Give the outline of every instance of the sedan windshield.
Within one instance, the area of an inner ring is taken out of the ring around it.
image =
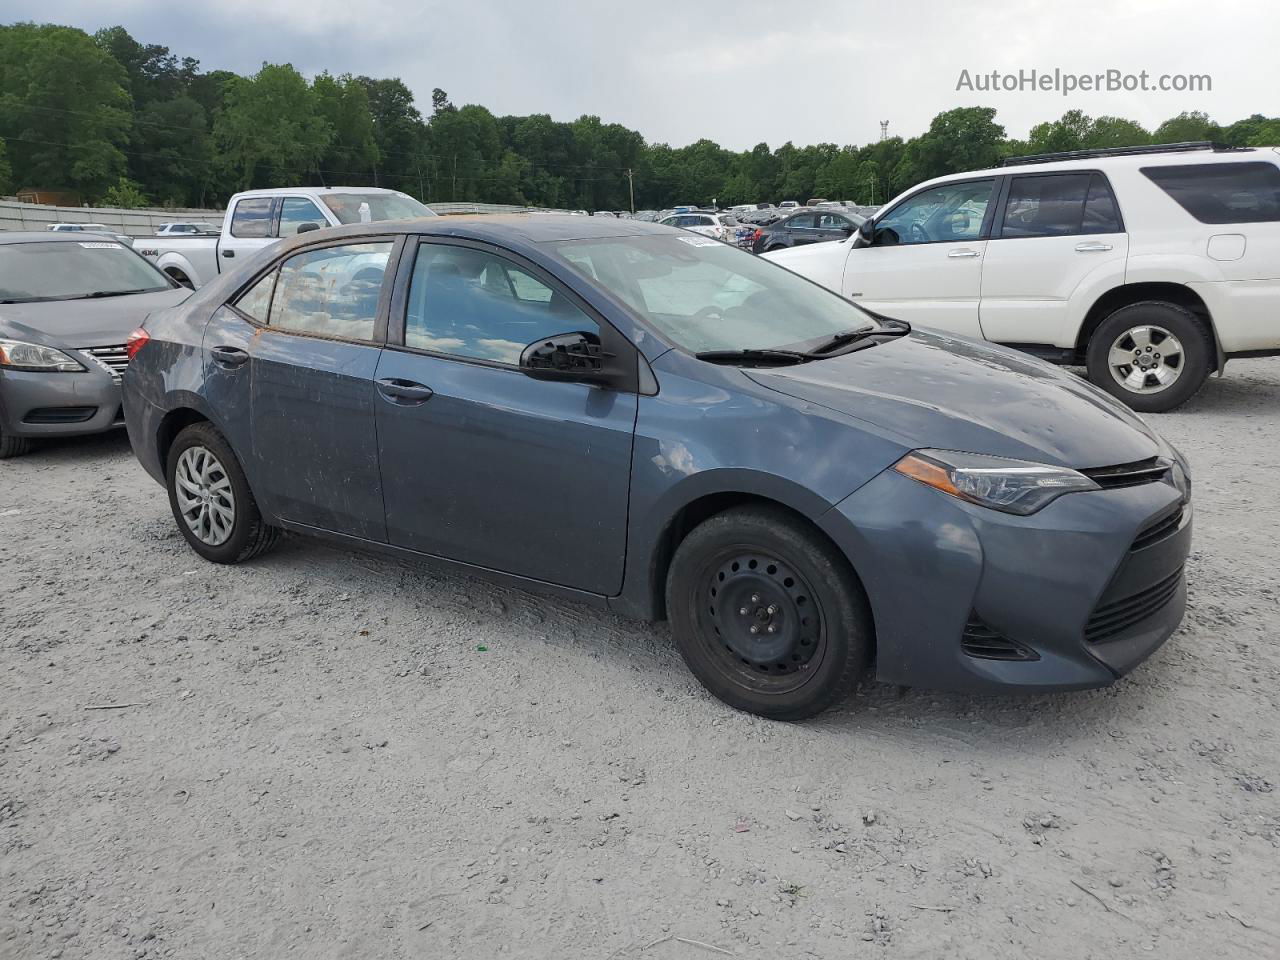
[[[149,262],[117,241],[105,239],[57,242],[0,243],[0,302],[25,302],[79,299],[98,296],[112,296],[172,289],[169,279]]]
[[[713,239],[696,236],[649,236],[566,241],[558,243],[558,254],[572,269],[621,299],[681,348],[692,353],[800,347],[851,330],[875,329],[877,324],[867,313],[837,295],[777,265]]]
[[[437,216],[434,212],[409,195],[396,193],[326,193],[320,199],[343,224],[380,221],[403,220]]]

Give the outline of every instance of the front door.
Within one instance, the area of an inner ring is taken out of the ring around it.
[[[217,246],[219,253],[219,272],[226,272],[243,263],[259,250],[276,241],[274,221],[278,207],[278,199],[268,196],[251,196],[239,199],[230,213],[226,228],[221,235]]]
[[[637,407],[636,394],[581,384],[533,380],[516,367],[524,346],[555,334],[579,331],[599,337],[604,323],[539,269],[478,244],[420,243],[401,315],[392,325],[391,341],[378,364],[376,422],[389,540],[393,544],[482,567],[606,595],[616,594],[622,585],[631,454]]]
[[[994,178],[949,183],[926,189],[904,199],[876,220],[871,246],[852,248],[846,261],[842,292],[857,303],[874,312],[911,322],[973,337],[982,337],[979,316],[983,259],[986,248],[987,215],[995,183]]]

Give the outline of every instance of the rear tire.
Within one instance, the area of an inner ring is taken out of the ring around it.
[[[746,507],[729,510],[702,522],[679,544],[667,578],[667,607],[675,640],[688,668],[711,693],[730,706],[771,719],[798,720],[809,718],[846,698],[869,663],[874,631],[865,593],[846,560],[832,544],[794,516],[778,508]]]
[[[1086,356],[1089,380],[1139,412],[1164,412],[1173,409],[1191,398],[1203,385],[1212,369],[1215,351],[1212,333],[1204,323],[1185,307],[1166,301],[1144,301],[1120,308],[1104,319],[1090,338]]]
[[[195,552],[205,559],[215,563],[234,564],[254,558],[272,547],[280,537],[281,531],[263,520],[239,462],[227,441],[211,423],[202,422],[187,426],[176,437],[170,449],[166,467],[166,478],[171,508],[179,530]]]

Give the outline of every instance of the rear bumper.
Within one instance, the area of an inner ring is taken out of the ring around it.
[[[108,372],[90,367],[88,371],[76,373],[0,371],[0,431],[7,435],[26,437],[72,436],[102,432],[122,425],[121,394],[119,383]]]
[[[150,476],[162,485],[166,484],[164,466],[160,461],[157,440],[164,415],[164,411],[144,397],[137,389],[129,375],[125,375],[122,391],[122,404],[125,422],[131,447],[137,460]]]
[[[1105,686],[1146,660],[1177,628],[1185,610],[1186,591],[1181,569],[1191,546],[1191,504],[1183,506],[1176,522],[1165,522],[1160,539],[1133,550],[1137,535],[1178,514],[1181,494],[1165,482],[1062,497],[1032,517],[1017,517],[966,504],[887,470],[823,517],[823,526],[849,556],[868,591],[877,632],[877,677],[883,681],[931,688],[983,692],[1074,690]],[[974,623],[1027,656],[1004,659],[973,655],[966,631]]]

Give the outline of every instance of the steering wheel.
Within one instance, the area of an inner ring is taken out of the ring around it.
[[[910,242],[915,243],[926,243],[931,242],[931,238],[921,222],[917,221],[912,223],[909,229]]]

